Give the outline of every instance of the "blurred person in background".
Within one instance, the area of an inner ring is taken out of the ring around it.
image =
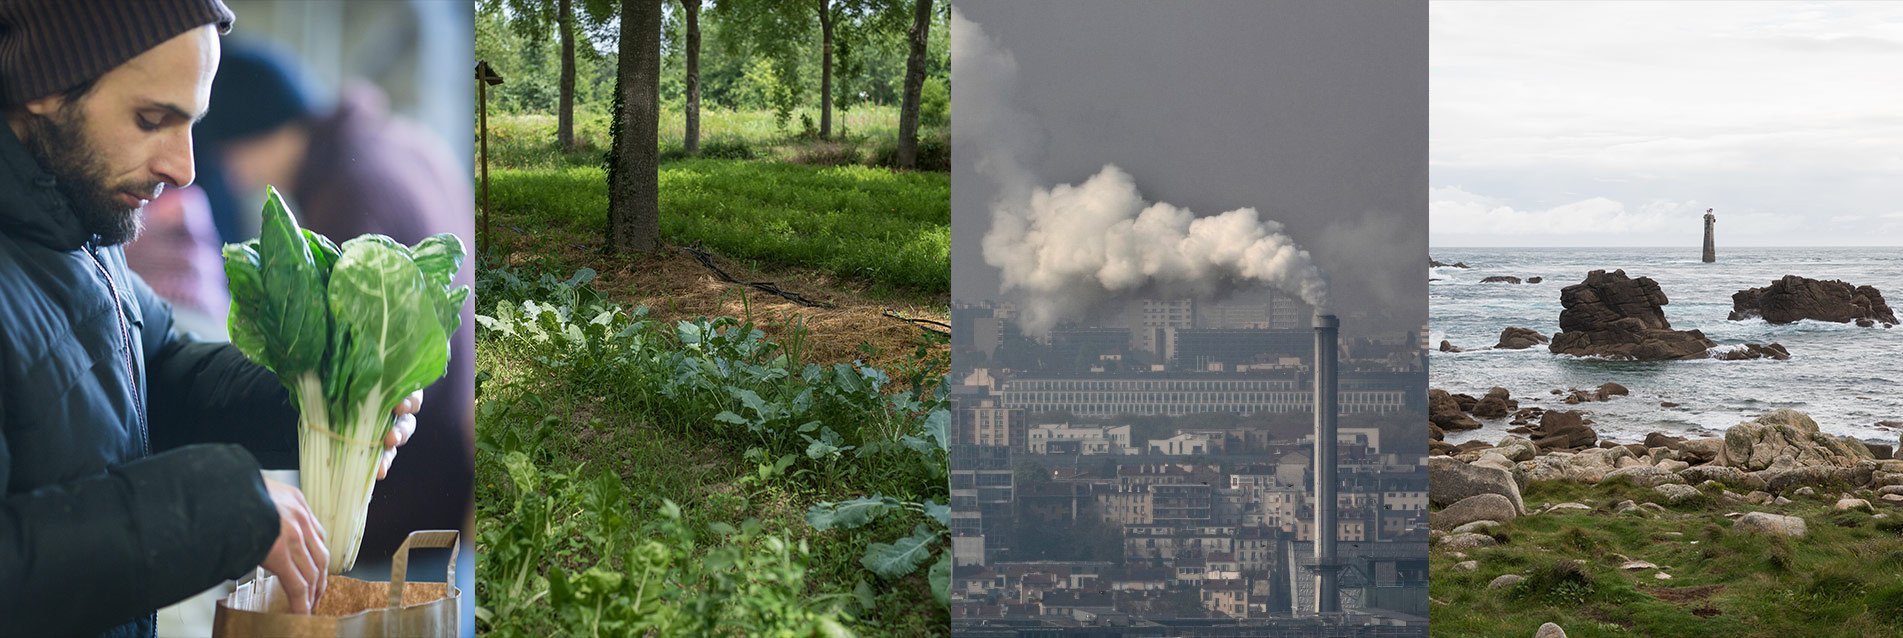
[[[175,327],[208,340],[228,340],[226,322],[231,304],[220,252],[221,243],[213,223],[210,203],[203,188],[192,186],[167,190],[144,207],[144,229],[138,239],[123,247],[127,263],[158,295],[172,305]]]
[[[202,154],[213,157],[228,193],[211,197],[244,205],[260,200],[267,184],[278,188],[304,227],[339,240],[368,233],[385,234],[408,246],[436,232],[451,232],[473,247],[473,190],[468,175],[446,143],[424,128],[388,113],[382,93],[372,84],[351,81],[331,100],[289,54],[264,45],[235,39],[227,45],[211,94],[211,110],[194,132]],[[392,466],[394,480],[375,489],[360,556],[388,556],[411,530],[460,529],[469,513],[473,473],[474,305],[464,306],[463,324],[452,337],[448,374],[427,390],[429,405],[418,414],[417,436],[404,447],[405,463]],[[473,260],[467,260],[457,283],[472,283]]]

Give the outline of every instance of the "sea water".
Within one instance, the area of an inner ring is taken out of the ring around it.
[[[1900,431],[1876,425],[1882,421],[1903,421],[1903,326],[1890,329],[1811,321],[1776,326],[1759,319],[1728,321],[1733,292],[1765,286],[1787,274],[1875,286],[1892,307],[1903,313],[1903,248],[1726,248],[1720,245],[1717,263],[1701,263],[1699,248],[1442,248],[1431,252],[1442,263],[1465,262],[1470,268],[1430,267],[1430,370],[1432,387],[1480,396],[1493,386],[1507,388],[1522,406],[1586,410],[1602,438],[1635,443],[1654,430],[1676,436],[1718,436],[1728,427],[1781,407],[1809,413],[1825,432],[1895,445]],[[1720,348],[1743,343],[1781,343],[1792,353],[1789,360],[1625,362],[1551,354],[1543,345],[1523,350],[1488,350],[1507,326],[1531,328],[1549,337],[1558,330],[1561,288],[1579,283],[1594,269],[1624,270],[1628,276],[1654,278],[1670,301],[1663,311],[1674,330],[1699,329]],[[1568,407],[1551,389],[1592,389],[1609,381],[1629,388],[1632,395]],[[1448,433],[1448,441],[1498,440],[1509,426],[1506,419],[1481,419],[1481,430]],[[1498,275],[1545,278],[1538,284],[1480,283],[1483,278]],[[1437,351],[1443,338],[1470,351],[1450,354]]]

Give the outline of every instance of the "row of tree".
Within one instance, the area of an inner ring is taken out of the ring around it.
[[[696,154],[700,139],[702,18],[706,12],[718,17],[728,52],[743,51],[781,61],[782,77],[793,75],[796,46],[816,22],[819,31],[820,115],[817,134],[823,139],[832,137],[836,51],[877,34],[904,31],[907,52],[901,93],[897,165],[909,169],[916,166],[921,95],[931,61],[927,58],[931,27],[936,17],[933,0],[479,0],[477,42],[478,54],[496,54],[496,24],[506,24],[533,53],[543,36],[554,30],[560,47],[556,137],[564,150],[577,147],[574,119],[579,37],[588,39],[584,61],[600,56],[594,42],[616,41],[612,147],[608,167],[610,209],[606,236],[608,252],[650,252],[660,247],[658,203],[658,132],[665,36],[670,22],[678,22],[679,53],[684,59],[684,151]],[[842,39],[842,29],[856,37]]]
[[[626,251],[651,252],[660,248],[658,196],[658,148],[659,94],[663,0],[622,0],[616,102],[612,128],[613,146],[609,170],[609,207],[606,249],[611,253]],[[901,108],[897,162],[902,169],[915,167],[920,89],[933,0],[910,0],[915,3],[905,88]],[[896,4],[906,0],[810,0],[822,23],[822,113],[820,133],[822,139],[830,134],[833,28],[840,9],[869,10],[878,4]],[[689,49],[686,73],[688,78],[687,147],[693,153],[698,129],[698,8],[686,11]],[[745,14],[790,19],[802,2],[795,0],[721,0],[759,9]],[[682,0],[691,6],[700,0]]]
[[[948,11],[943,3],[927,8],[909,0],[830,0],[823,12],[817,0],[705,0],[663,3],[661,99],[670,111],[695,115],[705,108],[774,111],[784,128],[796,109],[817,107],[818,125],[806,119],[807,133],[831,138],[840,133],[836,113],[865,104],[902,104],[905,86],[925,88],[925,125],[940,127],[949,93]],[[577,144],[579,112],[609,112],[615,83],[620,4],[617,0],[481,0],[477,6],[476,54],[510,78],[508,83],[491,92],[494,107],[504,112],[555,113],[560,140],[571,149]],[[913,62],[912,25],[923,18],[926,51],[920,66]],[[684,141],[698,142],[702,132],[696,129]],[[923,69],[923,83],[912,76]]]

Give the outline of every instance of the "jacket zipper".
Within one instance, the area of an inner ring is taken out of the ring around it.
[[[140,396],[140,384],[138,372],[132,353],[133,346],[130,328],[125,318],[123,309],[120,305],[122,301],[115,280],[109,271],[93,251],[97,246],[90,241],[84,251],[105,279],[112,297],[112,308],[125,348],[124,360],[126,364],[139,431],[142,452],[145,457],[151,456],[147,419],[144,403]],[[152,631],[156,633],[157,623],[157,611],[148,614],[147,621]]]
[[[97,267],[105,279],[113,298],[112,308],[124,345],[124,359],[132,389],[132,397],[138,424],[142,452],[144,456],[151,456],[147,418],[143,401],[140,394],[140,380],[132,352],[133,345],[131,332],[126,320],[121,306],[122,300],[114,278],[104,264],[93,252],[93,246],[89,243],[88,249],[84,251]]]

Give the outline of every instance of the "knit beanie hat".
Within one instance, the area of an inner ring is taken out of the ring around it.
[[[229,31],[235,17],[221,0],[0,0],[0,106],[10,107],[68,90],[97,78],[143,52],[189,30],[207,24],[217,24],[221,34]]]

